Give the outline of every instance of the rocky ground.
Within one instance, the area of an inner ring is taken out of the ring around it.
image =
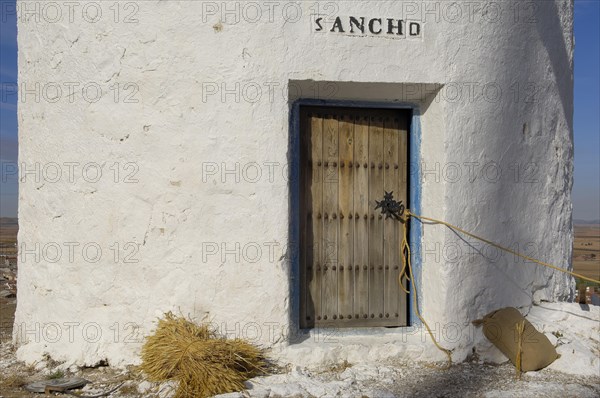
[[[551,370],[526,373],[518,380],[513,366],[508,364],[494,365],[472,362],[458,364],[447,370],[440,370],[428,364],[416,363],[391,363],[379,365],[357,365],[343,364],[339,367],[317,372],[296,367],[288,372],[255,379],[247,382],[247,391],[219,396],[219,398],[265,397],[370,397],[375,398],[396,397],[600,397],[600,378],[591,376],[574,376]],[[61,376],[75,375],[89,379],[91,383],[79,392],[90,395],[109,390],[123,382],[123,386],[110,396],[115,397],[132,397],[167,398],[173,396],[175,386],[168,383],[160,384],[149,383],[134,369],[119,371],[109,368],[81,369],[72,373],[59,371],[51,366],[42,368],[28,367],[15,362],[9,346],[3,345],[2,350],[2,379],[0,386],[0,396],[5,398],[20,397],[37,397],[41,395],[24,391],[21,386],[28,382]]]
[[[14,319],[14,314],[16,306],[16,263],[10,264],[0,256],[0,261],[2,264],[0,267],[0,343],[10,341],[12,332],[12,326]]]
[[[0,268],[0,298],[10,299],[11,298],[15,298],[16,294],[16,275],[17,277],[16,265],[9,264],[8,261],[4,261],[4,264]]]
[[[497,365],[485,363],[475,355],[467,362],[453,365],[450,369],[443,370],[430,364],[414,362],[392,362],[377,364],[354,364],[344,363],[318,370],[295,367],[289,367],[280,373],[253,379],[247,382],[247,391],[224,395],[219,398],[262,397],[370,397],[374,398],[399,397],[600,397],[600,307],[579,305],[572,303],[541,303],[530,310],[526,317],[555,344],[561,357],[546,369],[536,372],[528,372],[517,378],[514,367],[508,363]],[[110,390],[120,384],[124,383],[111,397],[169,398],[174,395],[175,385],[169,383],[157,384],[148,382],[135,368],[119,370],[101,366],[94,368],[66,368],[50,359],[27,366],[17,361],[11,343],[3,343],[0,347],[0,398],[35,397],[41,395],[26,392],[22,386],[33,381],[66,376],[78,376],[89,380],[90,384],[78,392],[91,395]]]

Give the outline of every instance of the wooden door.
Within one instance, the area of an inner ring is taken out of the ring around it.
[[[391,218],[385,219],[376,208],[376,202],[383,199],[385,191],[393,191],[395,199],[407,204],[408,172],[407,174],[409,111],[327,107],[301,107],[300,124],[301,144],[300,167],[300,324],[302,328],[322,327],[407,326],[407,297],[399,285],[399,276],[402,266],[400,243],[402,227],[400,222]]]

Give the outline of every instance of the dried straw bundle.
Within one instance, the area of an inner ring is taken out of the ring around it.
[[[228,340],[219,337],[205,325],[197,325],[187,319],[167,313],[164,318],[159,320],[156,332],[147,338],[142,350],[142,361],[141,370],[145,372],[152,381],[162,381],[173,380],[179,383],[175,398],[199,398],[243,390],[245,381],[266,371],[267,363],[263,349],[256,347],[241,339]]]

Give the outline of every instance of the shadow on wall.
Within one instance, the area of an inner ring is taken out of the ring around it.
[[[326,81],[302,80],[289,80],[288,85],[288,102],[291,106],[297,99],[306,99],[328,101],[354,101],[363,103],[367,102],[414,105],[419,108],[421,115],[425,113],[437,94],[444,85],[440,83],[421,83],[361,82]]]
[[[564,115],[567,121],[571,136],[573,133],[573,65],[569,60],[569,56],[566,47],[562,24],[559,17],[559,10],[555,1],[543,1],[538,3],[539,9],[544,11],[535,23],[541,41],[546,49],[555,78],[560,97]],[[567,39],[573,41],[572,34]],[[566,1],[564,6],[570,6]]]

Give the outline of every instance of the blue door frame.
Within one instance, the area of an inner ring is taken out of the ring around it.
[[[407,208],[417,214],[421,214],[421,166],[419,157],[421,142],[421,132],[419,107],[415,104],[407,103],[372,102],[344,100],[332,100],[298,99],[291,106],[289,124],[289,146],[288,150],[290,203],[289,252],[295,254],[290,257],[291,266],[290,275],[290,319],[291,323],[299,327],[299,282],[299,257],[301,249],[299,245],[300,179],[300,161],[299,157],[300,145],[300,106],[315,106],[390,109],[407,109],[412,111],[408,138],[409,144],[408,168],[409,184],[409,201]],[[421,246],[422,224],[413,218],[410,223],[409,236],[409,243],[411,250],[411,260],[417,291],[421,292]],[[414,291],[411,287],[409,294],[407,310],[408,326],[420,326],[420,321],[413,310],[412,303]],[[420,293],[417,297],[420,312],[422,309],[421,304],[422,298]]]

